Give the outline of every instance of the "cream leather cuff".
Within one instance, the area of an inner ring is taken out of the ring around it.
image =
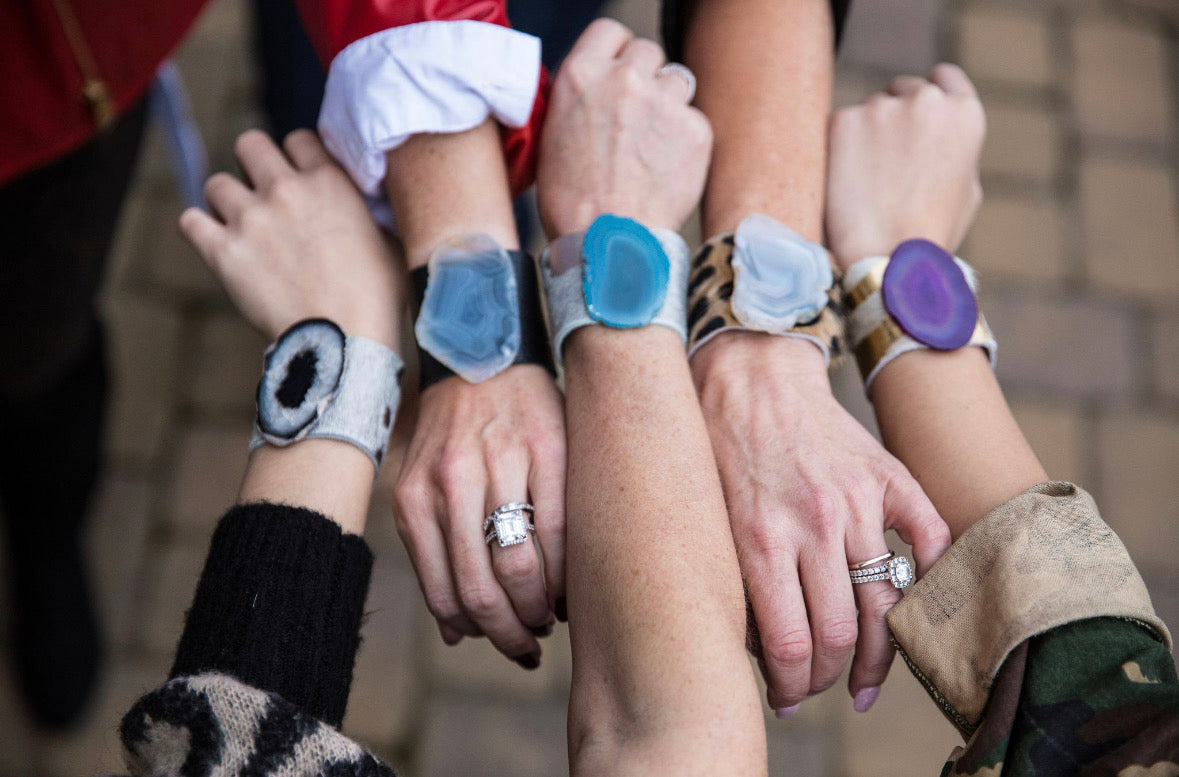
[[[992,510],[953,544],[950,549],[886,616],[894,640],[912,671],[960,729],[967,734],[979,724],[995,677],[1010,652],[1025,640],[1072,622],[1099,617],[1122,618],[1142,624],[1170,648],[1172,637],[1153,609],[1147,589],[1122,542],[1102,520],[1091,495],[1071,483],[1046,481]]]

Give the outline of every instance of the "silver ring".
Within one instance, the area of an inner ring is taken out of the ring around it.
[[[483,525],[485,540],[489,545],[495,539],[501,548],[521,544],[529,539],[528,531],[535,532],[536,528],[527,517],[534,512],[534,506],[524,502],[514,502],[499,506],[485,518]]]
[[[886,563],[875,566],[852,570],[849,573],[852,584],[858,584],[882,581],[890,581],[894,588],[901,589],[906,588],[914,582],[914,571],[911,563],[907,557],[903,556],[889,558]]]
[[[678,62],[671,62],[662,66],[657,72],[657,77],[662,76],[668,73],[674,73],[680,76],[684,80],[687,90],[687,94],[685,102],[690,104],[695,96],[697,84],[697,79],[690,69]]]

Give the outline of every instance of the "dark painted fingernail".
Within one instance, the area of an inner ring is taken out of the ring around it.
[[[565,597],[561,597],[555,601],[554,609],[556,617],[559,621],[564,623],[568,622],[567,611],[567,602]]]
[[[514,659],[515,662],[525,669],[530,670],[534,670],[538,668],[540,664],[540,657],[536,654],[527,654]]]
[[[537,637],[547,637],[551,635],[553,631],[553,626],[551,622],[541,626],[531,628],[532,634]]]

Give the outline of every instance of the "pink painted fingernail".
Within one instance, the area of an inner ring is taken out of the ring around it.
[[[792,706],[776,709],[775,714],[778,719],[788,719],[798,712],[801,706],[801,703]]]
[[[873,705],[877,699],[881,690],[879,686],[864,688],[856,694],[854,698],[853,705],[855,711],[863,713],[868,711]]]

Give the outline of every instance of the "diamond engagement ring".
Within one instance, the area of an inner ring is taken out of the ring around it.
[[[914,582],[914,571],[910,560],[903,556],[895,557],[891,553],[886,556],[856,565],[852,565],[849,575],[853,584],[869,583],[879,581],[890,581],[894,587],[899,589],[907,587]],[[861,564],[867,564],[877,562],[875,566],[861,566]],[[877,563],[881,561],[886,563]]]
[[[528,531],[535,532],[535,527],[528,518],[534,511],[533,505],[523,502],[514,502],[500,506],[484,519],[483,528],[485,540],[488,544],[497,539],[501,548],[520,544],[528,541]]]

